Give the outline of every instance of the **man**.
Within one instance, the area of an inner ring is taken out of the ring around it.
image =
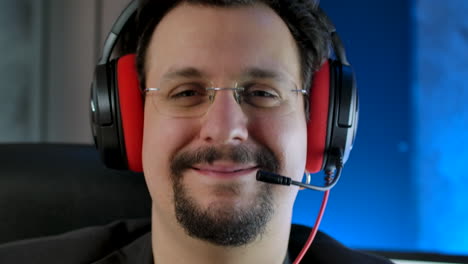
[[[296,258],[308,234],[305,228],[291,226],[292,211],[298,188],[273,185],[256,181],[255,174],[260,169],[289,176],[299,182],[305,170],[307,133],[307,98],[303,89],[308,89],[313,72],[327,59],[329,42],[327,24],[314,3],[305,1],[284,1],[293,13],[275,11],[276,1],[222,0],[193,0],[180,2],[142,1],[137,18],[141,34],[138,44],[137,61],[140,84],[145,94],[143,144],[142,158],[144,174],[153,203],[152,208],[151,233],[148,224],[136,222],[126,223],[119,222],[106,227],[94,227],[59,236],[14,244],[0,249],[0,261],[15,259],[15,263],[108,263],[290,263]],[[347,249],[321,232],[301,263],[390,263],[383,259]],[[290,32],[300,26],[310,26],[311,39],[301,42],[297,39],[303,31]],[[23,249],[28,255],[18,255]]]

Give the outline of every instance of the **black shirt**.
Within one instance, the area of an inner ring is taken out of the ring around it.
[[[119,264],[130,263],[153,264],[151,241],[151,224],[149,219],[142,220],[131,220],[114,222],[108,225],[85,228],[60,235],[8,243],[0,246],[0,263],[5,264],[28,264],[32,263],[45,264]],[[322,232],[318,232],[315,239],[301,263],[328,264],[387,264],[392,262],[380,257],[370,255],[362,252],[349,249]],[[310,228],[298,225],[292,225],[287,258],[284,263],[291,263],[301,250],[310,233]]]

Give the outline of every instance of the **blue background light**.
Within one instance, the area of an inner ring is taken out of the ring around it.
[[[321,6],[334,22],[346,47],[349,59],[356,71],[360,96],[360,122],[355,147],[343,172],[342,180],[332,192],[321,229],[353,248],[436,252],[448,254],[468,255],[468,177],[465,169],[468,164],[468,20],[468,0],[437,1],[433,0],[406,1],[335,0],[321,2]],[[301,190],[294,212],[294,222],[312,226],[320,204],[321,193]]]
[[[417,176],[420,231],[419,245],[424,250],[449,252],[468,255],[468,178],[466,170],[468,163],[468,21],[468,2],[464,0],[452,0],[441,4],[434,0],[417,1],[413,15],[418,24],[415,36],[413,57],[416,62],[412,88],[415,122],[415,146],[418,151],[413,158],[415,162],[414,171]]]

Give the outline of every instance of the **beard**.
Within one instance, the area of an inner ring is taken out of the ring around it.
[[[268,148],[263,148],[253,151],[244,146],[237,146],[223,149],[212,147],[203,148],[190,152],[182,152],[174,156],[171,163],[171,177],[173,188],[176,219],[189,236],[209,242],[216,245],[233,247],[245,245],[253,241],[264,233],[267,225],[274,213],[274,205],[271,185],[262,183],[248,208],[242,208],[217,204],[211,204],[205,209],[198,205],[195,199],[189,195],[183,183],[183,173],[197,163],[206,163],[211,164],[217,160],[229,160],[239,164],[255,162],[260,169],[275,173],[279,172],[279,160]],[[216,186],[216,191],[238,195],[242,193],[242,184],[225,184]]]

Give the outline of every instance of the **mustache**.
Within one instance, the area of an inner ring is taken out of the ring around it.
[[[244,145],[236,145],[238,146],[220,147],[211,146],[199,148],[195,150],[177,153],[172,159],[170,168],[173,176],[177,178],[181,177],[183,172],[197,164],[204,163],[212,164],[216,161],[220,160],[229,161],[240,164],[255,163],[259,169],[265,170],[274,173],[278,173],[280,169],[280,165],[281,159],[274,154],[271,150],[264,146],[252,149]]]

